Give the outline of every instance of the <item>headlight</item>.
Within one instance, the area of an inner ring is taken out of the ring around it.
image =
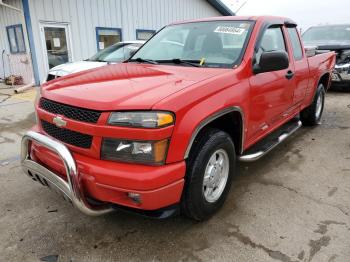
[[[101,159],[107,160],[111,160],[125,162],[133,162],[152,165],[159,165],[164,164],[167,152],[169,139],[158,141],[134,141],[124,140],[109,138],[104,138],[102,143],[101,152]]]
[[[134,112],[113,112],[110,116],[108,122],[110,125],[121,126],[137,127],[142,128],[158,128],[163,127],[174,124],[174,116],[171,112],[151,111],[136,111]]]

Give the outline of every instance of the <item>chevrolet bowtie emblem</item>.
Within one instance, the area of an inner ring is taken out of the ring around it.
[[[53,118],[53,123],[58,127],[65,127],[67,123],[66,121],[61,118],[63,117],[57,116]]]

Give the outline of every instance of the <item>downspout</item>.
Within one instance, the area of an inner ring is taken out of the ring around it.
[[[0,0],[0,6],[5,6],[3,7],[8,8],[20,13],[21,15],[22,24],[25,25],[21,28],[23,28],[24,32],[23,32],[26,37],[27,35],[27,42],[29,46],[28,46],[27,50],[31,50],[30,47],[30,40],[28,36],[28,34],[25,17],[23,10],[21,10],[21,9],[5,3],[4,4],[3,0]],[[35,81],[36,80],[32,79],[32,82],[20,88],[20,92],[25,90],[35,85]],[[32,68],[34,74],[34,69],[33,60],[32,58]],[[16,88],[15,93],[17,93],[18,92]],[[25,89],[23,88],[26,87]]]
[[[6,71],[5,73],[5,63],[4,56],[5,50],[6,49],[2,50],[1,56],[2,60],[3,72],[3,78],[5,82]]]

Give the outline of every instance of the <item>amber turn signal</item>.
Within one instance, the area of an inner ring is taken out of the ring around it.
[[[160,112],[162,113],[157,113],[158,121],[157,120],[158,127],[160,127],[170,125],[174,123],[174,118],[172,114],[170,113],[166,113]]]

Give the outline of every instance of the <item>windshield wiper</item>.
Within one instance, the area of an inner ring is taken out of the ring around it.
[[[92,61],[99,62],[108,62],[102,59],[96,59]]]
[[[97,62],[107,62],[107,61],[100,59],[93,59],[89,58],[91,59],[87,59],[83,61]]]
[[[175,59],[165,60],[157,60],[158,63],[168,63],[181,64],[185,64],[195,67],[199,67],[203,66],[201,64],[201,60],[186,60],[178,58],[173,58]]]
[[[139,58],[127,60],[130,62],[134,62],[135,61],[140,63],[145,62],[151,64],[158,64],[158,62],[154,60],[148,59],[144,59],[139,57]]]

